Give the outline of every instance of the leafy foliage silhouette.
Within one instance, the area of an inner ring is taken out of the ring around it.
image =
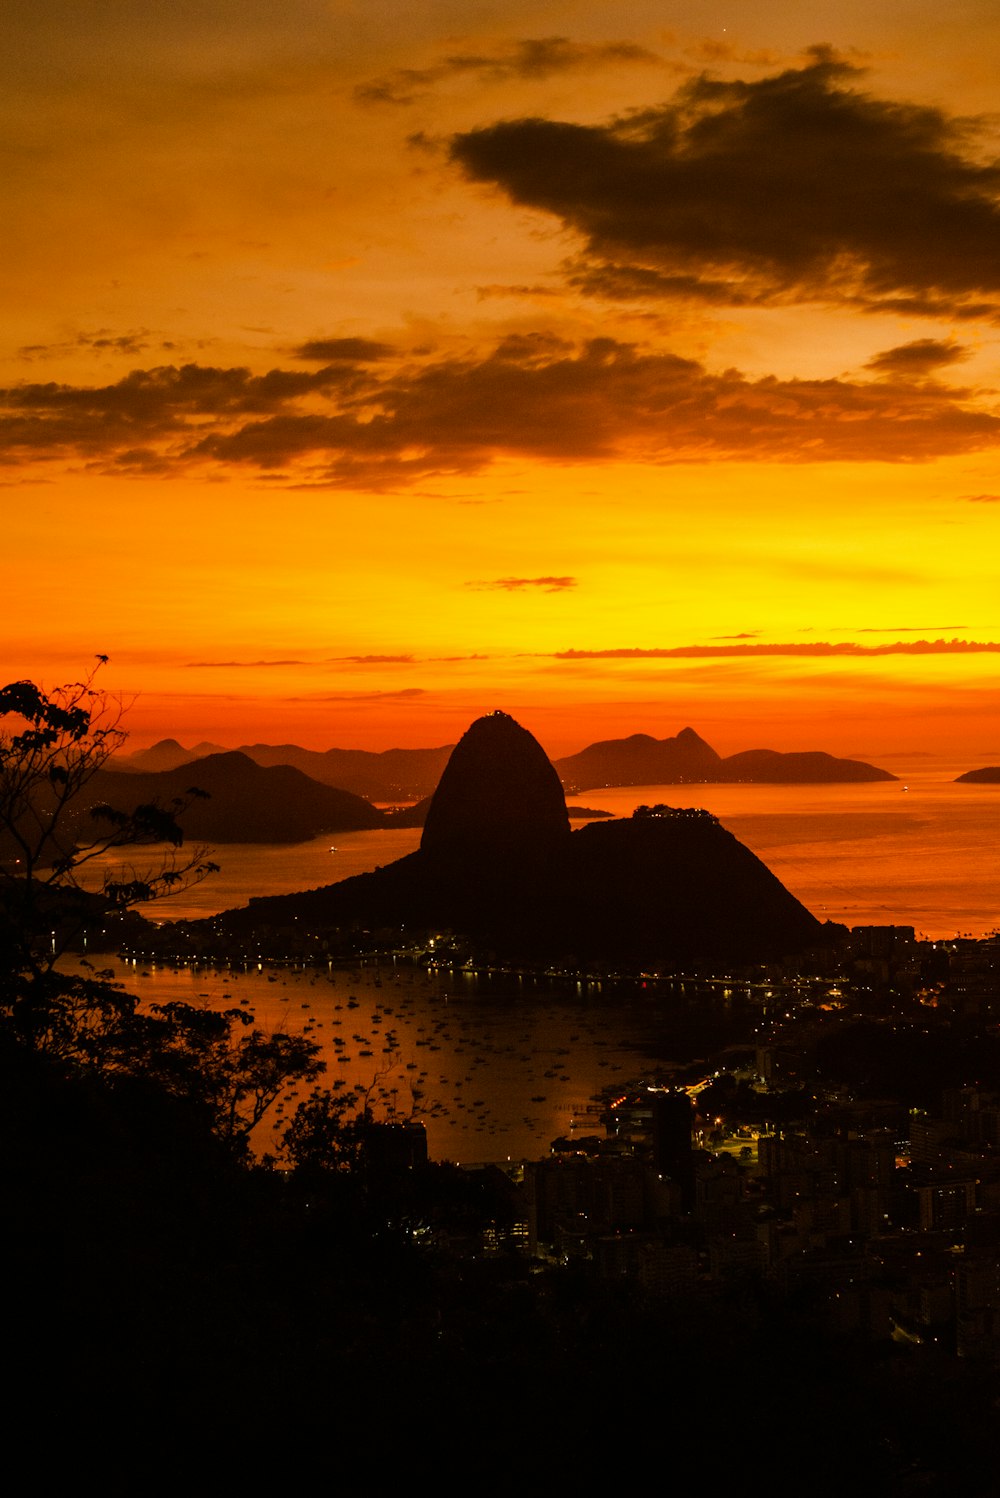
[[[219,1012],[179,1002],[144,1006],[115,979],[112,969],[97,970],[85,955],[72,970],[59,960],[79,944],[100,946],[104,923],[131,909],[191,887],[217,870],[203,845],[183,853],[182,813],[202,793],[195,788],[165,806],[149,802],[125,811],[105,804],[85,805],[86,790],[96,774],[124,743],[123,704],[94,685],[106,657],[100,656],[89,676],[47,692],[31,681],[12,682],[0,689],[0,976],[0,1039],[9,1059],[30,1053],[65,1075],[89,1073],[110,1086],[140,1082],[193,1107],[216,1135],[239,1153],[247,1154],[250,1134],[289,1081],[311,1081],[325,1069],[315,1045],[303,1036],[265,1035],[242,1008]],[[145,867],[103,865],[97,884],[84,878],[88,866],[114,850],[156,845],[154,861]]]

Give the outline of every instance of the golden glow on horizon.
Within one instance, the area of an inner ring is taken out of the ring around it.
[[[629,731],[668,735],[690,722],[723,752],[760,744],[870,755],[909,748],[1000,757],[999,651],[874,654],[875,645],[1000,640],[994,571],[1000,542],[999,273],[976,241],[979,221],[933,195],[959,161],[995,157],[995,126],[973,138],[933,122],[994,112],[1000,17],[984,0],[951,17],[922,0],[904,0],[890,20],[859,3],[761,6],[732,30],[730,5],[705,4],[694,33],[686,6],[639,3],[624,16],[610,3],[517,5],[486,21],[445,3],[416,16],[404,5],[220,4],[209,18],[86,16],[67,0],[15,3],[9,103],[13,141],[4,347],[5,677],[73,678],[98,650],[112,656],[107,685],[136,700],[128,721],[135,746],[160,737],[378,747],[451,742],[477,713],[502,704],[557,754]],[[608,151],[622,146],[607,122],[632,110],[660,110],[704,73],[758,85],[756,126],[725,100],[735,144],[778,163],[765,219],[741,225],[737,173],[727,159],[709,164],[733,190],[706,209],[692,196],[685,233],[705,236],[687,261],[658,196],[607,201],[581,170],[581,200],[566,208],[551,121],[573,126]],[[823,264],[801,196],[792,89],[787,132],[769,135],[765,81],[787,76],[821,106],[846,90],[889,154],[936,164],[925,189],[938,234],[933,245],[882,222],[875,180],[860,219],[830,157],[814,210],[846,237],[839,260]],[[712,269],[715,228],[729,203],[742,261]],[[820,43],[858,72],[824,71]],[[693,647],[717,654],[617,657]],[[514,121],[545,127],[522,147]],[[847,657],[807,646],[858,647]]]

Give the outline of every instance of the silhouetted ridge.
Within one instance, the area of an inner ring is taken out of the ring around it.
[[[840,783],[893,780],[897,777],[865,762],[835,757],[821,751],[783,753],[767,749],[753,749],[722,758],[689,726],[673,738],[657,740],[646,734],[635,734],[626,738],[598,742],[573,755],[557,760],[554,765],[568,791],[578,792],[603,786],[751,782],[785,784]]]
[[[581,789],[603,785],[684,783],[709,781],[719,778],[722,761],[716,752],[689,726],[673,738],[657,740],[647,734],[636,733],[623,739],[596,742],[576,754],[557,761],[556,768],[564,783]]]
[[[782,752],[765,749],[756,749],[730,755],[721,762],[726,781],[786,784],[857,783],[893,780],[898,777],[865,762],[832,756],[822,751]]]
[[[573,833],[561,877],[556,881],[546,919],[560,932],[565,948],[579,958],[653,965],[664,960],[733,962],[778,957],[819,942],[823,927],[764,864],[714,817],[698,809],[662,807],[632,818],[591,824]]]
[[[1000,783],[1000,767],[992,766],[972,770],[956,776],[956,783],[970,783],[989,784]]]
[[[123,773],[156,773],[175,769],[210,755],[227,752],[219,746],[204,742],[190,749],[184,747],[175,738],[164,738],[147,749],[135,751],[128,755],[114,755],[108,767],[111,771]]]
[[[412,800],[432,795],[454,745],[423,749],[390,749],[378,752],[356,749],[331,748],[323,752],[304,749],[295,745],[243,745],[241,750],[262,767],[289,763],[321,783],[376,801]]]
[[[212,918],[212,933],[248,934],[258,946],[308,929],[314,935],[406,928],[409,941],[418,932],[451,928],[493,952],[515,960],[608,963],[627,968],[757,962],[812,946],[823,940],[824,928],[749,850],[705,811],[654,805],[628,819],[598,822],[571,833],[564,797],[556,774],[534,737],[503,712],[476,720],[454,750],[428,811],[421,849],[383,868],[303,894],[253,899],[247,909]]]
[[[126,810],[142,802],[169,806],[174,797],[185,798],[192,786],[206,794],[193,800],[179,819],[186,839],[197,842],[290,842],[306,840],[324,832],[374,828],[384,825],[383,815],[367,801],[350,793],[319,784],[292,766],[260,767],[240,751],[224,751],[175,768],[158,772],[103,770],[94,776],[77,812],[85,817],[88,806],[104,802]]]
[[[420,851],[434,857],[467,853],[482,855],[545,846],[570,832],[564,794],[558,775],[534,736],[507,714],[497,711],[475,721],[453,750],[427,812]]]

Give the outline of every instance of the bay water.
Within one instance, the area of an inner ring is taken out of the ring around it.
[[[782,882],[815,916],[849,924],[904,924],[933,940],[961,934],[984,935],[1000,926],[1000,785],[958,784],[953,769],[919,762],[897,769],[899,780],[861,784],[789,786],[743,785],[642,786],[588,790],[578,801],[627,817],[639,803],[705,807],[768,866]],[[149,911],[157,920],[196,918],[246,904],[252,896],[285,893],[326,885],[391,862],[419,847],[420,829],[392,829],[327,835],[296,845],[221,845],[211,852],[221,872]]]
[[[782,995],[679,984],[603,983],[442,970],[429,973],[403,963],[317,971],[261,967],[242,971],[117,962],[117,976],[148,1002],[177,999],[219,1007],[247,1007],[263,1029],[304,1032],[319,1045],[328,1070],[322,1082],[369,1090],[378,1117],[419,1118],[427,1128],[431,1157],[466,1162],[541,1157],[555,1136],[602,1133],[594,1097],[609,1086],[711,1055],[729,1041],[752,1042]],[[956,784],[954,769],[920,762],[898,770],[900,780],[856,785],[782,786],[746,785],[651,786],[590,790],[578,800],[624,817],[640,804],[703,805],[763,861],[817,917],[852,924],[904,924],[930,939],[986,934],[1000,927],[1000,786]],[[212,850],[221,872],[150,911],[158,920],[202,917],[246,903],[253,895],[286,893],[324,885],[399,859],[419,845],[419,828],[332,834],[296,846],[228,845]],[[270,1149],[300,1098],[291,1094],[259,1130],[257,1149]]]
[[[173,966],[116,959],[115,978],[147,1004],[178,1000],[215,1009],[245,1008],[263,1031],[303,1034],[316,1044],[327,1069],[318,1086],[365,1092],[377,1119],[415,1119],[426,1127],[430,1158],[469,1164],[544,1157],[555,1137],[603,1136],[601,1094],[620,1092],[626,1083],[704,1064],[727,1043],[752,1042],[784,1000],[781,991],[678,982],[595,980],[423,968],[400,958],[336,968]],[[256,1152],[275,1151],[282,1129],[311,1088],[291,1088],[254,1133]]]

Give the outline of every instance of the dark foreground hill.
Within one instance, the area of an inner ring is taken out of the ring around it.
[[[992,784],[1000,783],[1000,766],[992,766],[973,770],[964,773],[956,777],[956,783]]]
[[[483,851],[477,856],[443,858],[423,849],[374,872],[302,894],[254,899],[246,909],[228,912],[213,921],[213,928],[237,936],[307,928],[313,931],[363,929],[454,930],[500,955],[543,961],[573,958],[581,962],[608,961],[635,968],[664,963],[754,962],[776,958],[823,942],[825,929],[757,858],[711,816],[679,811],[646,820],[637,818],[590,823],[528,861]]]
[[[175,797],[183,798],[192,786],[207,794],[196,798],[179,819],[187,840],[198,842],[261,843],[303,841],[322,833],[384,826],[384,817],[372,804],[349,792],[319,784],[291,766],[260,767],[242,753],[234,751],[211,755],[174,769],[156,773],[100,771],[88,787],[87,805],[103,803],[125,810],[151,801],[167,807]]]
[[[629,819],[596,823],[569,832],[563,795],[553,768],[532,736],[504,714],[493,714],[474,723],[455,751],[428,814],[420,850],[372,873],[306,893],[253,900],[248,908],[216,917],[212,927],[235,937],[272,937],[285,930],[328,932],[355,929],[457,930],[496,954],[536,961],[571,959],[631,965],[765,961],[821,942],[824,928],[749,850],[705,812],[664,808]]]
[[[562,841],[570,830],[563,790],[555,770],[535,738],[506,713],[494,712],[475,721],[453,750],[428,808],[420,851],[437,860],[476,858],[485,850],[494,855],[524,856],[530,861],[534,852]]]

